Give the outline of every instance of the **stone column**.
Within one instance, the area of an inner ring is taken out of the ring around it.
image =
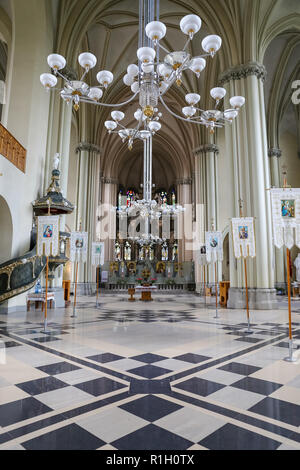
[[[178,191],[177,189],[178,197],[178,204],[182,205],[185,209],[185,212],[181,213],[178,217],[178,234],[179,238],[178,243],[178,253],[180,262],[192,260],[192,235],[193,229],[192,218],[193,220],[192,213],[191,193],[192,189],[192,178],[183,178],[176,181]]]
[[[270,165],[271,179],[271,183],[272,187],[276,187],[278,188],[281,186],[279,160],[282,155],[282,151],[278,148],[270,148],[268,152],[269,159]],[[286,263],[285,256],[283,248],[279,249],[274,246],[275,260],[275,283],[276,287],[285,287],[285,277]]]
[[[96,236],[96,219],[98,188],[97,180],[98,170],[98,163],[101,153],[101,149],[96,145],[84,142],[81,142],[75,151],[80,154],[78,162],[78,182],[76,204],[76,226],[78,231],[81,222],[82,231],[87,231],[89,234],[89,242],[87,264],[80,263],[78,273],[78,282],[91,282],[95,281],[96,268],[92,266],[91,257],[91,246]]]
[[[217,145],[211,143],[202,145],[194,151],[196,156],[197,176],[196,188],[199,187],[196,191],[197,197],[199,199],[199,203],[204,205],[205,222],[204,231],[211,230],[212,222],[217,230],[218,226],[218,207],[217,168],[219,149]],[[214,266],[212,265],[207,268],[207,276],[206,278],[208,282],[215,282],[215,275]],[[201,211],[197,218],[201,217]],[[218,266],[218,272],[222,267]],[[205,243],[205,233],[203,241]]]
[[[105,211],[102,211],[102,215],[106,219],[101,228],[102,238],[105,243],[105,261],[114,261],[114,242],[116,238],[116,214],[112,211],[113,207],[117,207],[117,199],[118,181],[116,178],[106,177],[101,177],[102,193],[102,202],[105,208]]]
[[[233,160],[232,168],[234,177],[235,195],[234,207],[232,207],[232,216],[239,216],[239,199],[244,200],[244,215],[255,217],[256,239],[256,258],[248,262],[248,276],[250,308],[261,309],[273,309],[276,305],[276,292],[274,288],[274,269],[272,235],[271,212],[270,196],[267,190],[271,185],[269,172],[268,151],[263,83],[266,75],[265,66],[255,63],[249,63],[229,70],[220,77],[220,85],[227,89],[227,95],[225,99],[225,107],[230,108],[229,100],[231,96],[243,95],[246,99],[246,104],[231,127],[226,125],[226,142],[228,151]],[[231,285],[228,304],[228,308],[245,308],[245,283],[242,262],[234,263],[231,252],[230,263]]]

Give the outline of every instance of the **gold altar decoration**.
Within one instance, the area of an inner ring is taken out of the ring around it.
[[[166,269],[166,263],[164,262],[158,262],[156,265],[156,272],[159,273],[164,273]]]
[[[130,274],[135,274],[136,272],[136,262],[128,262],[127,265],[128,270]]]
[[[175,263],[174,266],[174,271],[177,272],[181,271],[183,270],[183,266],[182,263]]]
[[[118,262],[111,262],[110,265],[110,271],[111,273],[116,272],[118,272],[119,266],[118,267]]]

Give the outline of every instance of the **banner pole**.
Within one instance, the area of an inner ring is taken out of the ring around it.
[[[217,273],[217,260],[215,263],[215,286],[216,302],[216,316],[214,318],[218,319],[219,318],[218,311],[218,290]]]
[[[206,268],[204,264],[203,268],[204,276],[204,295],[205,305],[206,303]]]
[[[70,317],[76,318],[76,306],[77,290],[77,284],[78,268],[78,261],[76,261],[76,266],[75,283],[75,287],[74,300],[73,311],[73,315]]]
[[[96,307],[98,306],[98,302],[99,290],[99,279],[100,275],[99,277],[100,271],[100,264],[98,267],[98,270],[96,271],[97,275],[97,290],[96,303]]]
[[[48,293],[48,268],[49,264],[48,263],[49,258],[47,255],[46,260],[46,280],[45,297],[45,308],[44,325],[44,332],[48,331],[47,330],[47,305],[48,299],[47,301]]]
[[[249,303],[248,291],[247,272],[247,260],[248,259],[244,258],[244,262],[245,280],[246,298],[247,319],[248,325],[248,329],[245,331],[249,334],[253,334],[254,332],[250,327],[250,322]]]
[[[291,304],[291,289],[290,268],[290,252],[288,248],[286,249],[287,267],[287,275],[288,295],[288,301],[289,321],[289,356],[283,359],[286,361],[289,362],[295,362],[298,360],[297,359],[293,357],[293,342],[292,325]]]

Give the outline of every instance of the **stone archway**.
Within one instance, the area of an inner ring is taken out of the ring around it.
[[[12,244],[13,228],[11,213],[8,205],[5,199],[0,195],[0,227],[1,227],[0,231],[1,235],[0,252],[0,264],[1,264],[9,260],[11,257]]]

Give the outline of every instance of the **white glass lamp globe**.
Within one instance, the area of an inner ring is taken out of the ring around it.
[[[220,87],[215,87],[217,88],[213,88],[210,92],[211,97],[217,101],[219,101],[223,99],[226,95],[226,93],[227,93],[225,89]]]
[[[194,58],[191,63],[190,68],[189,66],[190,70],[191,70],[199,76],[200,76],[200,73],[205,69],[206,65],[206,60],[202,58]]]
[[[191,14],[192,15],[188,15],[184,16],[180,22],[180,26],[181,30],[184,34],[189,35],[192,39],[194,35],[195,34],[200,30],[202,23],[202,22],[199,16]]]
[[[97,58],[93,54],[86,52],[81,54],[80,54],[78,58],[78,61],[81,66],[82,67],[88,70],[91,69],[95,67],[97,63]]]
[[[123,81],[125,85],[130,86],[132,85],[134,81],[134,77],[131,75],[127,74],[123,77]]]
[[[106,121],[105,124],[106,129],[112,131],[116,129],[117,127],[117,123],[114,121]]]
[[[137,50],[137,56],[139,60],[143,63],[150,63],[154,61],[156,55],[156,51],[152,48],[148,47],[142,47]]]
[[[98,101],[103,96],[103,92],[100,88],[92,87],[94,88],[90,88],[90,90],[87,96],[93,100]]]
[[[143,72],[148,73],[152,73],[154,69],[154,65],[152,64],[144,63],[143,62],[141,67],[143,71]]]
[[[124,119],[125,115],[123,112],[119,111],[113,111],[111,114],[111,115],[113,119],[113,120],[118,122]]]
[[[108,85],[112,83],[113,79],[113,74],[109,71],[104,70],[99,72],[98,73],[96,77],[98,82],[103,86],[104,86],[106,89]]]
[[[186,102],[191,106],[193,106],[197,104],[200,100],[201,98],[199,94],[191,93],[192,94],[187,94],[185,98]]]
[[[168,84],[166,82],[162,81],[163,82],[160,82],[159,86],[159,90],[160,94],[164,94],[168,89]]]
[[[135,64],[130,64],[127,68],[127,74],[133,77],[136,77],[138,75],[139,71],[139,67]]]
[[[50,67],[55,70],[60,70],[64,69],[66,65],[66,61],[64,57],[62,55],[56,54],[52,54],[48,56],[47,60],[49,67]]]
[[[57,82],[57,78],[53,74],[45,73],[40,76],[40,81],[45,88],[51,88],[56,86]]]
[[[197,110],[193,107],[192,106],[188,107],[184,107],[182,110],[183,114],[187,117],[190,118],[195,115],[196,111]]]
[[[237,117],[238,115],[238,111],[234,110],[228,110],[224,112],[224,117],[229,120],[231,121]]]
[[[151,121],[149,124],[149,129],[153,132],[158,132],[161,128],[161,124],[159,122],[155,121]]]
[[[138,109],[134,114],[135,119],[138,121],[142,118],[143,114],[142,110],[140,109]]]
[[[147,37],[153,41],[158,41],[162,39],[166,34],[166,28],[165,24],[159,21],[153,21],[149,23],[148,23],[145,29]]]
[[[170,76],[172,72],[172,69],[164,64],[159,64],[158,68],[158,72],[160,76],[162,76],[166,79],[168,79]]]
[[[206,37],[205,37],[202,42],[202,47],[204,51],[212,55],[213,55],[220,49],[222,44],[222,38],[216,35],[210,35]]]
[[[61,98],[68,103],[72,102],[71,101],[71,98],[65,90],[62,90],[60,93]]]
[[[139,91],[139,86],[138,82],[134,82],[131,86],[131,89],[133,93],[138,93]]]
[[[240,109],[243,105],[244,107],[245,102],[245,98],[241,96],[235,96],[230,99],[230,105],[235,109]]]

